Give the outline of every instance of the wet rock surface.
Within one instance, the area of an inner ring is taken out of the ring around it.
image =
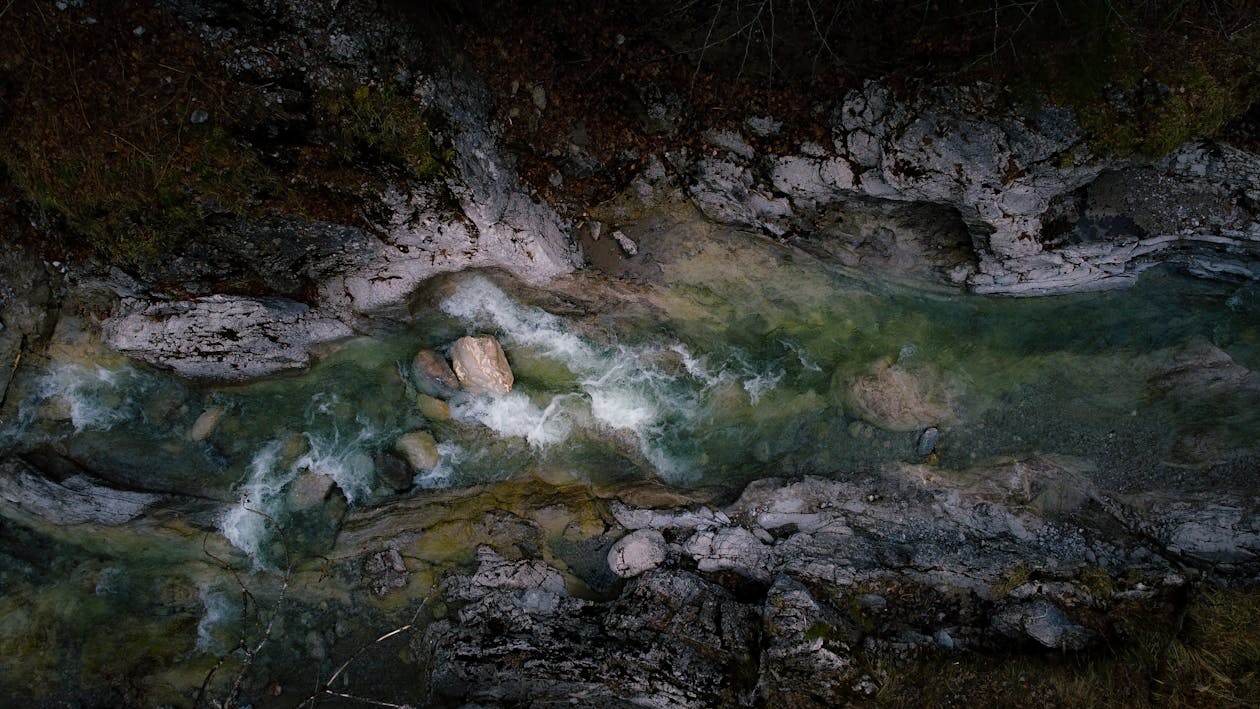
[[[474,394],[502,395],[511,391],[514,379],[512,372],[502,348],[494,337],[485,335],[463,337],[452,344],[451,355],[453,368],[464,390]]]

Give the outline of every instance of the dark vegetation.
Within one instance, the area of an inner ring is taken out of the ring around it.
[[[1006,87],[1013,103],[1030,110],[1045,102],[1074,106],[1100,156],[1159,155],[1189,139],[1217,135],[1260,96],[1260,11],[1247,0],[771,0],[650,0],[641,4],[556,0],[527,3],[498,1],[458,3],[470,56],[502,96],[502,115],[524,156],[522,172],[545,193],[553,172],[565,176],[564,192],[592,201],[609,196],[640,168],[643,156],[687,144],[703,150],[697,138],[709,127],[737,127],[748,115],[769,115],[786,122],[781,141],[817,138],[831,102],[866,79],[879,78],[906,92],[921,80],[965,83],[981,81]],[[528,83],[544,86],[549,100],[541,116],[532,119]],[[574,165],[569,144],[589,145],[595,165]],[[651,104],[668,108],[664,121],[649,115]]]
[[[684,147],[703,148],[699,138],[707,128],[737,125],[750,114],[770,115],[785,121],[786,130],[765,142],[821,139],[828,103],[865,79],[881,78],[906,91],[919,79],[1006,85],[1015,101],[1030,108],[1045,100],[1075,106],[1100,155],[1159,154],[1192,137],[1216,135],[1255,101],[1260,83],[1260,19],[1248,0],[649,0],[645,2],[450,0],[419,9],[413,3],[385,3],[381,10],[412,24],[436,49],[429,62],[447,63],[461,50],[498,93],[500,113],[527,181],[549,197],[589,205],[610,197],[643,167],[646,155]],[[155,261],[231,220],[283,213],[363,225],[364,202],[388,179],[428,179],[440,173],[444,155],[433,144],[430,117],[401,85],[345,83],[332,89],[295,83],[281,88],[302,97],[298,105],[275,106],[264,90],[224,71],[221,56],[154,0],[72,3],[63,11],[47,0],[12,0],[0,12],[0,182],[31,210],[50,256],[91,256],[126,266]],[[1223,134],[1237,140],[1254,140],[1252,123],[1238,119]]]
[[[1191,707],[1252,707],[1260,704],[1260,635],[1254,630],[1260,622],[1260,588],[1203,588],[1178,601],[1114,601],[1105,626],[1097,628],[1107,639],[1103,645],[1083,652],[1067,653],[1031,646],[1026,653],[941,653],[907,661],[890,658],[876,661],[871,672],[888,678],[877,693],[873,704],[887,706]]]
[[[46,0],[15,0],[0,7],[0,165],[10,189],[23,196],[42,234],[42,251],[56,258],[93,256],[125,267],[152,263],[235,219],[279,213],[356,224],[363,195],[381,184],[381,175],[402,179],[430,179],[440,167],[429,138],[428,117],[410,97],[392,87],[349,84],[332,89],[301,87],[308,96],[298,115],[272,104],[263,89],[229,76],[215,50],[205,45],[177,16],[147,0],[84,4],[60,10]],[[289,134],[277,138],[277,125]]]

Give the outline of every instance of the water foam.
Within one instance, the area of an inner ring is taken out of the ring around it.
[[[108,430],[134,416],[134,401],[129,394],[133,390],[144,388],[136,373],[130,370],[112,370],[98,365],[90,366],[74,363],[56,363],[35,384],[33,396],[24,403],[21,418],[24,423],[30,423],[38,414],[38,410],[45,405],[60,401],[67,407],[71,424],[77,434],[87,430]]]
[[[227,647],[215,637],[217,629],[226,622],[234,620],[237,613],[237,596],[211,583],[204,583],[199,586],[199,596],[205,611],[198,623],[196,650],[207,653],[217,653],[226,651]]]
[[[219,525],[228,541],[251,557],[256,566],[265,566],[264,550],[275,521],[280,520],[286,511],[285,489],[305,470],[311,470],[331,477],[350,503],[363,499],[371,493],[376,478],[375,464],[369,454],[385,437],[362,417],[354,419],[357,427],[353,435],[342,435],[335,412],[341,400],[335,394],[319,393],[312,397],[306,411],[307,425],[329,433],[307,432],[304,436],[306,443],[305,452],[289,461],[285,457],[286,440],[273,439],[257,451],[250,462],[248,477],[237,487],[240,503],[223,514]]]
[[[557,395],[541,406],[519,391],[500,397],[461,397],[452,403],[452,415],[459,420],[484,424],[501,435],[523,437],[532,445],[539,448],[565,441],[575,428],[610,429],[631,433],[641,453],[663,476],[675,479],[689,476],[685,462],[677,459],[662,444],[671,426],[687,426],[702,412],[706,395],[718,385],[731,381],[740,382],[753,405],[782,379],[783,372],[757,372],[739,352],[732,352],[723,363],[715,366],[680,343],[648,346],[602,345],[586,340],[570,330],[562,319],[537,307],[521,305],[487,279],[476,276],[465,281],[439,305],[443,311],[476,327],[494,328],[508,347],[528,347],[542,356],[558,360],[576,375],[580,391]],[[682,367],[668,367],[670,359]]]

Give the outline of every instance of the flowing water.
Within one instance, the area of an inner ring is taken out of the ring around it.
[[[289,552],[313,558],[332,543],[330,530],[304,512],[293,491],[308,470],[331,477],[351,510],[365,510],[400,497],[378,474],[399,435],[425,429],[438,440],[439,465],[416,475],[409,497],[434,494],[432,490],[558,475],[597,486],[648,478],[679,486],[737,486],[756,476],[809,474],[854,475],[902,461],[961,468],[978,459],[1038,451],[1084,457],[1097,464],[1099,482],[1113,489],[1139,488],[1156,475],[1179,480],[1174,486],[1234,485],[1239,471],[1254,467],[1260,420],[1254,389],[1200,387],[1186,392],[1168,384],[1177,354],[1219,348],[1240,368],[1260,369],[1260,286],[1225,287],[1154,270],[1126,291],[1023,300],[987,298],[873,284],[778,246],[713,239],[663,263],[654,281],[587,300],[581,291],[600,286],[594,278],[564,296],[536,293],[483,273],[442,278],[416,297],[412,318],[382,322],[374,335],[344,342],[307,372],[238,386],[203,385],[121,361],[50,361],[23,373],[1,445],[9,451],[72,461],[118,487],[194,496],[214,508],[209,531],[248,563],[241,573],[275,574]],[[2,594],[5,670],[36,675],[46,684],[105,682],[113,647],[155,644],[171,687],[196,684],[215,656],[229,649],[242,617],[235,582],[220,572],[171,570],[181,563],[135,541],[70,542],[5,521],[6,567]],[[449,401],[450,416],[422,414],[409,362],[419,348],[445,349],[457,336],[492,333],[502,342],[517,378],[513,392],[502,397],[457,395]],[[862,422],[851,400],[853,382],[890,370],[904,374],[930,413],[912,428]],[[128,617],[134,636],[122,639],[85,629]],[[920,445],[922,427],[940,429],[933,453]],[[309,637],[294,629],[293,653],[311,652]],[[57,552],[54,562],[28,550],[41,544]],[[277,527],[288,529],[288,549],[277,544]]]

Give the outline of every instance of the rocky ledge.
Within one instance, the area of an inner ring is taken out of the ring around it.
[[[1057,651],[1071,653],[1125,642],[1122,619],[1139,611],[1157,613],[1197,584],[1254,581],[1260,569],[1260,498],[1217,494],[1211,500],[1146,494],[1125,498],[1095,490],[1085,479],[1080,460],[1036,457],[994,461],[964,472],[916,465],[860,480],[771,479],[754,482],[731,505],[642,507],[611,500],[604,541],[609,567],[580,582],[570,575],[576,568],[532,556],[528,539],[499,539],[479,551],[475,572],[446,579],[441,603],[455,610],[417,635],[411,646],[427,670],[432,702],[565,702],[611,706],[830,706],[871,696],[896,680],[897,667],[939,657],[955,660],[977,653]],[[610,572],[629,579],[608,597],[589,594]],[[501,529],[526,534],[524,522]]]
[[[803,143],[792,153],[757,151],[750,141],[775,121],[749,121],[747,136],[733,131],[709,133],[710,153],[702,156],[678,155],[672,158],[694,203],[712,220],[761,230],[857,266],[909,271],[990,294],[1036,295],[1129,286],[1144,269],[1165,262],[1178,263],[1199,276],[1250,280],[1260,275],[1260,156],[1224,144],[1192,143],[1154,161],[1095,155],[1070,110],[1046,107],[1034,112],[1016,110],[993,87],[923,87],[899,93],[872,81],[845,96],[829,117],[829,144]]]

